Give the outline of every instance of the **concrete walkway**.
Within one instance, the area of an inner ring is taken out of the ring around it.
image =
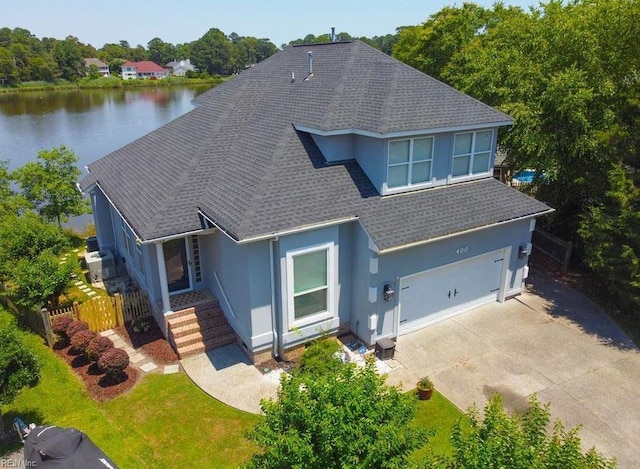
[[[145,373],[155,372],[159,372],[163,374],[173,374],[179,372],[179,364],[174,364],[159,366],[148,356],[141,350],[143,348],[135,349],[131,346],[113,329],[109,329],[100,333],[102,336],[107,337],[113,341],[114,347],[123,349],[128,354],[129,358],[130,364]]]
[[[621,468],[638,467],[640,459],[640,399],[634,394],[640,387],[640,353],[629,338],[583,295],[541,274],[532,273],[529,291],[503,304],[496,303],[476,309],[398,339],[395,361],[400,364],[389,375],[388,383],[397,384],[402,381],[405,387],[412,388],[419,376],[430,375],[438,390],[464,411],[474,403],[481,409],[493,392],[501,393],[508,409],[525,409],[530,395],[537,393],[540,402],[551,404],[552,419],[561,419],[567,429],[582,424],[579,435],[586,449],[592,446],[609,457],[616,456]]]
[[[236,343],[221,347],[211,350],[205,353],[182,359],[181,364],[186,373],[197,386],[210,395],[224,403],[238,409],[253,413],[260,413],[260,399],[265,398],[276,398],[279,381],[279,373],[264,375],[252,364]]]

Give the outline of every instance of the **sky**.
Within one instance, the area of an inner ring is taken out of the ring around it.
[[[330,32],[332,26],[339,32],[347,32],[353,36],[379,36],[394,32],[397,27],[422,23],[432,14],[447,6],[462,5],[463,1],[432,0],[172,0],[0,0],[0,27],[25,28],[38,38],[48,37],[63,39],[69,35],[77,37],[80,42],[100,48],[106,43],[116,43],[125,39],[132,48],[140,44],[146,48],[149,41],[157,37],[170,44],[187,43],[199,39],[211,28],[217,28],[228,35],[234,32],[241,36],[269,38],[277,47],[310,34],[318,35]],[[534,0],[504,0],[505,4],[526,7],[539,4]],[[489,8],[494,0],[478,0],[474,2]]]

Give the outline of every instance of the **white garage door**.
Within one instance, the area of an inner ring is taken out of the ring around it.
[[[504,260],[504,249],[476,257],[468,260],[451,264],[410,276],[402,278],[400,282],[399,308],[400,312],[400,333],[406,333],[424,326],[472,307],[497,300],[502,278],[502,272]]]

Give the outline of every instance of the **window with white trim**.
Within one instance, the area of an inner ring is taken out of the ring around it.
[[[454,142],[452,176],[453,178],[469,176],[488,172],[493,141],[493,130],[487,130],[473,132],[459,133],[454,136]]]
[[[425,138],[406,139],[400,140],[390,141],[388,149],[387,186],[390,189],[402,187],[410,187],[416,185],[421,185],[430,182],[432,169],[434,137],[427,137]]]
[[[333,264],[332,260],[333,242],[310,248],[287,252],[288,290],[289,328],[311,323],[332,316],[332,272]]]

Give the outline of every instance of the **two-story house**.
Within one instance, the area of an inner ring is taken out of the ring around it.
[[[98,70],[103,77],[109,77],[110,73],[108,65],[97,58],[84,58],[84,64],[87,69],[92,65],[96,66]]]
[[[100,249],[115,251],[156,305],[155,318],[183,357],[234,339],[255,362],[281,354],[322,334],[351,331],[368,344],[411,332],[486,302],[501,302],[523,290],[535,219],[552,209],[492,178],[498,129],[512,124],[512,118],[358,41],[289,47],[198,97],[196,109],[90,165],[80,187],[90,194]]]
[[[187,72],[192,72],[196,71],[195,65],[191,64],[189,57],[188,59],[183,59],[178,61],[174,61],[167,63],[165,67],[172,70],[172,75],[177,76],[186,76]]]
[[[137,62],[127,61],[121,65],[122,79],[126,80],[131,79],[160,79],[164,78],[170,74],[170,72],[155,63],[151,61],[143,61]]]

